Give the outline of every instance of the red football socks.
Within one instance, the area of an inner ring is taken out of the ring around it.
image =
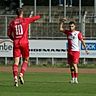
[[[78,78],[78,73],[76,73],[72,72],[71,75],[72,78]]]
[[[14,78],[18,76],[18,65],[14,64],[13,67],[13,74]]]
[[[77,78],[78,77],[78,73],[74,73],[75,78]]]
[[[71,77],[74,78],[75,78],[75,76],[74,72],[71,72]]]
[[[20,76],[22,74],[23,76],[27,68],[28,63],[24,62],[23,63],[21,67]]]

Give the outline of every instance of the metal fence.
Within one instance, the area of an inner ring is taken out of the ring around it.
[[[44,22],[43,20],[45,19],[40,20],[42,21],[37,21],[36,22],[31,24],[29,35],[30,38],[38,39],[43,38],[41,39],[45,38],[48,39],[46,38],[52,39],[57,38],[55,39],[60,38],[65,38],[65,35],[59,32],[59,20],[56,21],[58,22],[51,22],[51,23],[45,20]],[[87,16],[86,15],[85,22],[81,23],[82,24],[78,23],[77,24],[77,30],[79,30],[79,27],[81,31],[85,31],[85,37],[93,38],[94,37],[95,39],[96,35],[96,31],[95,33],[96,27],[95,28],[96,24],[95,22],[94,24],[94,18],[96,17],[90,16],[91,17]],[[7,37],[7,31],[8,25],[11,19],[13,19],[15,15],[0,15],[0,36],[1,38],[5,37],[3,38]],[[81,29],[80,26],[80,25],[84,25],[82,26],[84,27],[85,24],[85,29],[83,28],[81,26]],[[66,23],[66,28],[68,24],[69,23]]]
[[[58,16],[54,17],[54,14],[52,18],[53,22],[50,23],[49,20],[48,16],[47,18],[45,13],[44,15],[43,13],[43,16],[41,20],[39,21],[37,21],[33,23],[30,25],[29,38],[34,39],[66,39],[65,35],[59,32],[59,18]],[[79,31],[80,25],[85,24],[85,37],[87,37],[87,39],[96,39],[95,36],[96,38],[96,31],[95,33],[96,27],[95,28],[96,24],[95,22],[94,24],[94,19],[95,17],[91,14],[90,16],[86,16],[85,21],[86,22],[81,23],[77,23],[77,31],[78,29]],[[14,15],[0,15],[0,38],[7,38],[7,31],[8,25],[11,19],[12,19],[16,16]],[[35,58],[31,58],[30,61],[30,65],[32,62],[32,64],[36,63],[34,64],[39,63],[37,64],[43,63],[41,64],[55,63],[55,64],[59,63],[63,64],[61,63],[66,63],[66,60],[63,61],[63,59],[59,60],[59,61],[58,63],[58,59],[47,58],[45,59],[39,58],[38,60]],[[13,63],[13,59],[11,58],[0,58],[0,63],[3,64],[1,63],[9,64],[7,63],[11,64]],[[87,59],[85,62],[85,59],[81,59],[80,62],[83,63],[81,62],[86,63],[86,62],[89,63],[87,62],[91,63],[89,62],[94,63],[96,60],[94,59]],[[68,23],[67,21],[66,26],[67,28]],[[62,15],[61,13],[61,17],[63,17]],[[80,30],[84,30],[82,29],[80,29]]]

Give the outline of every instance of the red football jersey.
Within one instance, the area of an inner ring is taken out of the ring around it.
[[[15,42],[13,43],[20,41],[21,43],[25,43],[23,42],[28,43],[28,28],[29,24],[39,19],[41,17],[39,16],[34,16],[30,18],[27,18],[17,17],[10,22],[8,29],[8,33],[7,33],[10,38],[11,39]]]
[[[79,39],[81,41],[83,38],[83,36],[81,32],[80,31],[76,31],[72,32],[70,30],[66,30],[63,32],[67,35],[68,45],[68,50],[71,51],[79,51],[79,46],[80,48],[79,43]]]

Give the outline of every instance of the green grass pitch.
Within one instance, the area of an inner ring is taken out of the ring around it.
[[[69,84],[70,76],[70,74],[62,73],[26,73],[25,76],[25,84],[23,86],[19,84],[19,87],[17,88],[13,86],[13,82],[12,73],[0,72],[0,96],[96,96],[96,74],[79,74],[79,84]]]

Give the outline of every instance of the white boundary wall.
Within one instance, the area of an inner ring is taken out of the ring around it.
[[[47,58],[67,58],[67,49],[66,51],[67,47],[67,40],[29,40],[29,41],[30,57]],[[13,57],[13,51],[12,53],[13,49],[13,45],[11,40],[7,39],[0,39],[0,57]],[[88,56],[85,52],[84,49],[81,44],[80,42],[80,46],[81,54],[80,58],[96,58],[96,40],[87,40],[85,41],[86,43],[88,51],[89,49],[90,54]]]

